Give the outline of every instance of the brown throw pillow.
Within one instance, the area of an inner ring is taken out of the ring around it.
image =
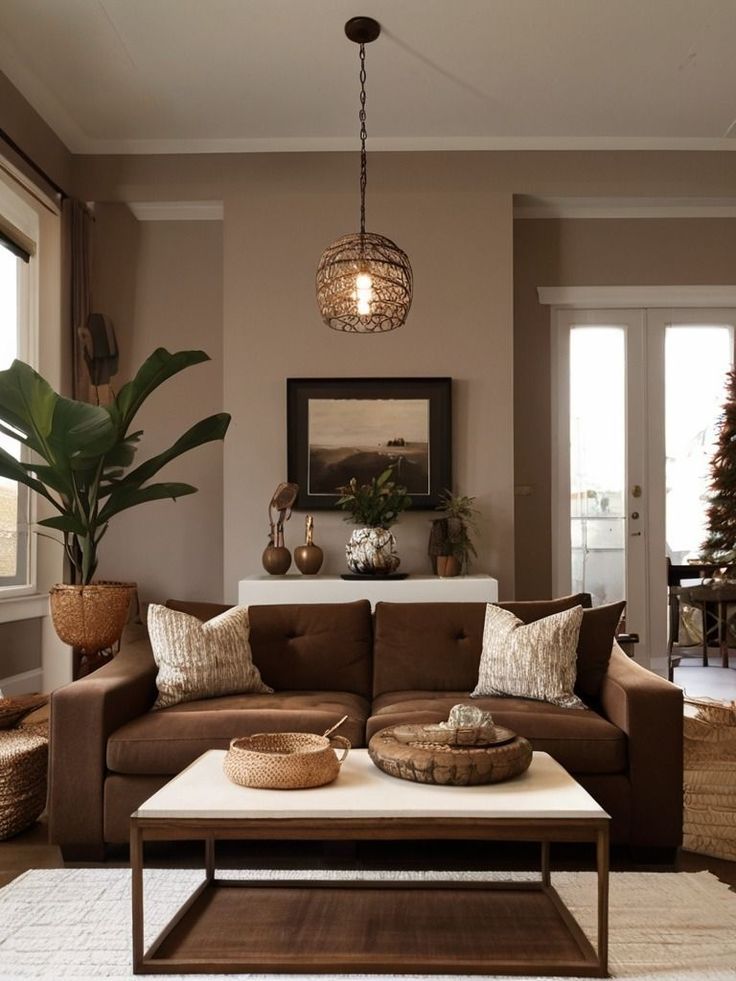
[[[577,673],[575,692],[586,701],[598,697],[607,670],[611,655],[616,629],[626,605],[625,601],[584,610],[577,650]]]
[[[552,599],[543,600],[509,601],[496,604],[497,606],[514,614],[518,619],[527,624],[566,610],[572,609],[578,606],[588,609],[592,606],[592,599],[591,594],[584,592],[568,596]]]

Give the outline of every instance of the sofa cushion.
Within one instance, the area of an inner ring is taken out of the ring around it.
[[[375,623],[373,694],[414,688],[433,689],[437,691],[472,690],[477,683],[486,609],[486,603],[381,603],[376,604]],[[498,604],[526,623],[578,606],[590,606],[590,595],[583,593],[551,600],[507,603]],[[264,681],[272,683],[264,673]]]
[[[532,700],[490,696],[473,699],[472,704],[491,712],[495,722],[529,739],[535,750],[548,752],[571,773],[620,773],[627,767],[627,742],[624,732],[590,709],[570,709]],[[374,700],[372,714],[367,723],[367,740],[383,728],[402,723],[420,724],[435,723],[446,720],[452,707],[459,703],[471,704],[468,690],[440,693],[424,690],[406,690],[382,694]]]
[[[365,599],[350,603],[278,605],[251,605],[248,609],[250,620],[250,641],[254,664],[259,668],[263,682],[277,690],[306,690],[347,691],[370,697],[372,677],[372,628],[370,603]],[[216,616],[228,607],[217,604],[168,600],[166,606],[206,619]]]
[[[338,730],[355,746],[364,746],[365,721],[371,708],[366,698],[348,692],[302,691],[283,691],[272,694],[242,694],[187,702],[140,716],[114,731],[107,741],[107,766],[110,771],[128,774],[176,774],[208,749],[227,749],[232,738],[261,732],[298,731],[322,734],[346,714],[350,717]]]

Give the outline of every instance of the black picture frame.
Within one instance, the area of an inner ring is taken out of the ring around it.
[[[353,475],[363,482],[377,475],[398,457],[397,480],[407,485],[414,509],[434,509],[440,502],[441,491],[452,488],[452,379],[448,377],[406,378],[287,378],[287,462],[288,480],[299,485],[299,495],[295,507],[301,510],[324,510],[334,508],[340,494],[328,488],[345,484]]]

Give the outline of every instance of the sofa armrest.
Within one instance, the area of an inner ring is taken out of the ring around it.
[[[676,847],[681,844],[683,812],[683,694],[681,689],[631,660],[615,643],[613,652],[600,694],[601,706],[608,720],[625,732],[628,738],[629,777],[631,785],[631,843],[636,846]]]
[[[108,664],[93,673],[54,691],[51,695],[49,785],[49,840],[61,846],[65,856],[91,860],[104,854],[103,817],[103,799],[106,770],[106,749],[108,736],[123,724],[147,712],[156,698],[156,668],[148,640],[142,638],[124,646]]]

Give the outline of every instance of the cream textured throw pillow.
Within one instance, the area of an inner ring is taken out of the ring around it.
[[[204,623],[195,617],[160,605],[150,604],[148,612],[148,628],[153,654],[158,670],[156,682],[159,694],[153,708],[158,709],[197,699],[237,693],[258,692],[264,693],[273,691],[262,682],[259,670],[253,663],[249,640],[249,621],[247,607],[235,607]]]
[[[585,708],[584,704],[573,692],[576,676],[577,643],[583,616],[583,608],[578,606],[525,625],[513,614],[494,605],[487,604],[478,682],[472,697],[502,695],[540,700],[564,707]]]

